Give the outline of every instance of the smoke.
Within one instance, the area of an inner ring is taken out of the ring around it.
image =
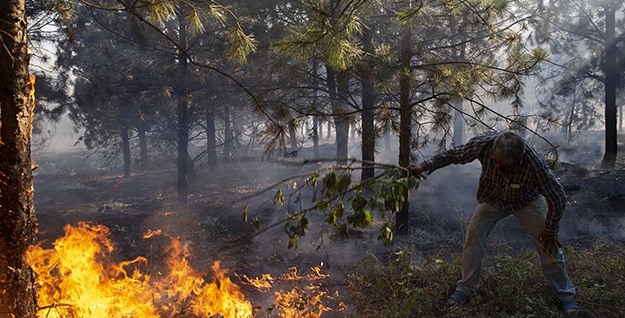
[[[409,234],[396,237],[395,245],[387,246],[377,239],[380,222],[364,229],[350,230],[350,238],[342,238],[336,229],[325,222],[324,216],[317,212],[306,214],[310,221],[309,231],[298,239],[298,248],[287,248],[288,238],[284,231],[284,221],[288,214],[311,202],[312,192],[304,192],[299,200],[287,196],[301,185],[301,178],[280,182],[294,176],[302,176],[333,162],[316,163],[311,147],[303,147],[295,158],[284,158],[261,161],[260,157],[222,161],[215,172],[201,166],[199,180],[190,187],[190,200],[196,207],[185,213],[180,212],[182,208],[166,201],[175,197],[175,167],[171,162],[163,163],[162,167],[137,174],[119,184],[114,171],[100,172],[97,160],[65,153],[47,157],[41,164],[41,175],[36,177],[37,213],[45,215],[42,229],[50,234],[51,222],[61,222],[67,219],[79,220],[84,216],[95,219],[105,219],[114,234],[124,238],[127,251],[143,244],[138,236],[147,228],[168,230],[168,234],[190,238],[199,264],[209,264],[221,258],[227,267],[252,277],[267,273],[278,276],[294,266],[303,270],[320,265],[338,286],[354,266],[374,256],[384,263],[397,250],[410,246],[420,255],[439,252],[441,247],[461,252],[467,220],[477,205],[476,194],[481,168],[478,161],[463,165],[453,165],[437,170],[421,181],[419,188],[411,192]],[[589,133],[586,140],[578,137],[568,144],[550,135],[549,140],[560,147],[560,159],[568,163],[557,172],[569,194],[570,202],[561,223],[561,240],[566,244],[570,242],[591,242],[592,238],[601,237],[607,240],[623,240],[625,219],[619,209],[625,196],[615,174],[599,174],[581,166],[600,159],[601,146],[595,133]],[[515,217],[511,216],[498,223],[489,239],[489,244],[507,244],[515,249],[534,248],[533,244]],[[390,149],[382,148],[376,160],[381,163],[397,164],[397,139],[393,137]],[[274,206],[272,199],[278,188],[262,191],[277,183],[283,190],[291,209]],[[334,144],[321,144],[321,158],[333,158],[335,151]],[[59,134],[59,145],[72,144],[72,133]],[[72,172],[90,174],[88,180],[70,177]],[[352,144],[349,155],[359,158],[359,147]],[[423,149],[421,154],[427,158],[436,153],[436,149]],[[545,150],[548,145],[535,138],[538,149]],[[248,221],[243,221],[242,207],[248,207]],[[354,180],[360,178],[360,171],[355,171]],[[256,219],[259,226],[257,230],[252,224]],[[82,202],[64,202],[65,198]],[[77,210],[76,207],[94,210]]]
[[[81,151],[86,150],[85,145],[78,141],[82,134],[80,131],[77,132],[72,121],[67,115],[63,115],[58,122],[51,121],[46,119],[42,119],[40,124],[41,128],[39,133],[33,136],[33,149],[35,153],[39,153],[48,152],[57,153],[77,151]]]

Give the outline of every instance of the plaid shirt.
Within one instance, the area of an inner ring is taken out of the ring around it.
[[[548,205],[548,210],[545,227],[545,232],[553,234],[558,232],[559,224],[566,202],[566,197],[563,188],[539,153],[526,142],[526,150],[518,166],[508,173],[498,170],[492,157],[494,140],[498,136],[498,132],[492,132],[472,138],[464,145],[455,147],[438,154],[426,161],[430,168],[430,172],[442,167],[452,164],[466,164],[476,159],[480,161],[482,168],[477,195],[478,203],[490,202],[496,200],[505,211],[511,212],[519,209],[527,205],[534,200],[541,194],[545,197]]]

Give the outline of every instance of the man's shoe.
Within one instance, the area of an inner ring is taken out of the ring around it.
[[[562,311],[566,314],[570,314],[575,313],[579,311],[579,306],[577,302],[575,300],[571,299],[572,300],[563,300],[561,303],[561,307]]]
[[[448,304],[452,306],[460,306],[465,304],[470,298],[470,296],[456,290],[450,295],[448,300]]]

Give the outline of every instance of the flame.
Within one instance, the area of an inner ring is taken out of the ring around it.
[[[227,275],[227,270],[221,269],[219,260],[212,265],[213,276],[210,281],[205,281],[206,274],[195,270],[189,265],[190,249],[184,242],[159,230],[148,230],[143,237],[147,239],[159,235],[167,236],[171,243],[164,251],[166,270],[154,273],[154,277],[146,272],[148,261],[145,257],[138,257],[133,260],[116,263],[109,260],[114,247],[108,236],[110,229],[101,225],[91,225],[80,222],[77,227],[65,226],[65,236],[56,240],[51,249],[44,249],[39,245],[31,247],[26,255],[27,261],[36,273],[40,308],[37,317],[64,318],[99,318],[204,317],[251,318],[260,307],[253,307],[237,285],[233,283]],[[273,304],[267,308],[268,317],[321,317],[323,313],[332,310],[323,303],[334,298],[328,291],[322,288],[328,275],[321,272],[320,267],[312,267],[309,274],[302,276],[296,267],[289,268],[289,272],[275,278],[267,273],[258,278],[238,277],[245,283],[264,293],[273,291]],[[342,302],[337,305],[340,312],[346,307]]]
[[[319,284],[313,283],[328,277],[329,275],[320,273],[320,267],[311,267],[312,273],[308,274],[305,277],[299,276],[297,268],[292,267],[289,274],[285,274],[281,275],[281,279],[289,281],[301,281],[312,282],[309,284],[303,284],[297,285],[291,291],[285,292],[282,291],[274,293],[275,301],[276,306],[282,311],[281,317],[297,318],[302,317],[313,317],[317,318],[322,316],[323,312],[331,311],[331,308],[326,307],[323,303],[324,299],[331,299],[326,290],[322,290]]]
[[[278,317],[293,318],[298,318],[302,317],[311,318],[316,318],[321,317],[324,312],[332,311],[332,309],[324,305],[324,301],[332,298],[327,291],[321,288],[324,279],[330,275],[321,273],[320,267],[310,267],[311,273],[301,277],[296,267],[290,267],[289,273],[283,274],[277,279],[268,274],[264,274],[259,278],[250,278],[244,275],[243,280],[248,284],[256,288],[260,291],[266,291],[272,288],[278,283],[289,283],[288,286],[295,284],[295,286],[289,290],[279,290],[274,292],[274,306]],[[345,305],[342,302],[339,306],[344,309]]]
[[[227,271],[220,268],[220,263],[216,261],[212,267],[214,274],[214,280],[208,283],[202,278],[204,274],[193,269],[188,262],[189,248],[176,238],[171,237],[171,244],[167,249],[167,262],[169,274],[158,280],[147,274],[140,271],[140,267],[147,267],[147,258],[139,257],[133,260],[103,265],[114,248],[108,237],[108,229],[104,226],[79,223],[77,227],[66,225],[65,236],[56,240],[52,249],[44,249],[39,245],[31,247],[26,255],[27,261],[37,275],[40,310],[37,317],[78,317],[82,318],[139,317],[163,317],[184,316],[191,313],[197,317],[253,317],[253,308],[239,289],[227,276]],[[145,237],[162,234],[160,231],[150,231]]]

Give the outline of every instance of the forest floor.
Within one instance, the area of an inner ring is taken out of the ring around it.
[[[259,292],[240,279],[244,275],[256,278],[267,272],[276,278],[296,268],[301,277],[311,273],[311,268],[319,267],[322,273],[330,275],[317,284],[331,295],[325,305],[333,309],[322,317],[343,317],[355,314],[355,308],[351,307],[348,288],[344,282],[351,269],[364,261],[373,259],[384,263],[397,251],[407,247],[418,252],[417,258],[433,253],[456,254],[461,251],[465,222],[475,206],[475,192],[480,169],[478,164],[448,167],[429,175],[411,195],[410,229],[407,234],[397,237],[394,246],[385,246],[377,240],[377,227],[352,232],[348,239],[341,238],[333,227],[324,224],[323,219],[312,217],[309,234],[300,239],[298,248],[287,248],[288,239],[281,222],[286,218],[286,210],[274,207],[272,200],[278,184],[288,193],[290,186],[282,181],[327,165],[306,161],[310,149],[302,149],[298,157],[285,160],[235,159],[221,163],[217,171],[209,173],[206,167],[198,167],[199,179],[190,185],[188,206],[182,207],[176,201],[176,172],[173,163],[132,174],[131,178],[123,179],[118,169],[100,168],[94,155],[86,152],[48,153],[33,156],[39,166],[35,178],[35,207],[39,225],[38,239],[43,248],[50,248],[56,239],[63,236],[65,226],[86,222],[108,226],[119,262],[141,256],[157,259],[167,242],[142,238],[148,230],[159,230],[183,240],[191,249],[191,265],[199,271],[209,273],[214,262],[219,260],[248,298],[262,312],[272,307],[274,290],[290,286],[275,286],[273,292]],[[623,149],[615,170],[603,171],[596,169],[601,158],[596,153],[568,156],[556,172],[567,191],[569,203],[561,222],[560,238],[564,246],[575,245],[591,246],[625,242],[625,175]],[[511,216],[499,223],[489,238],[494,249],[505,245],[512,252],[534,247],[523,229]],[[242,207],[249,206],[247,222],[242,219]],[[252,219],[258,220],[259,228],[252,226]]]

